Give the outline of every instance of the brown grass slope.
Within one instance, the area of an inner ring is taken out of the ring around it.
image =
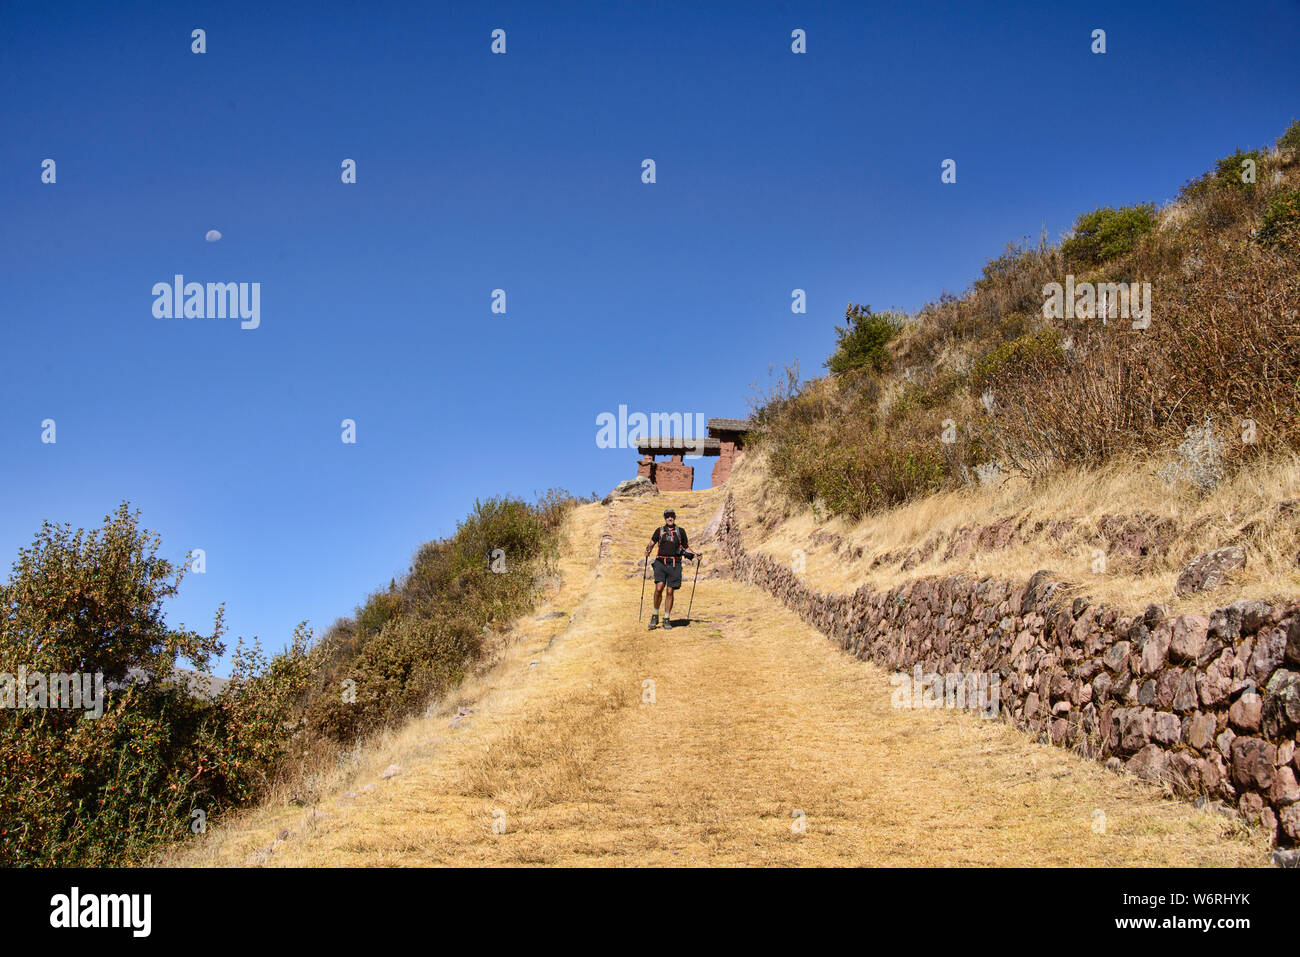
[[[852,592],[865,583],[884,591],[918,577],[991,576],[1023,582],[1040,569],[1048,569],[1076,593],[1135,612],[1158,602],[1171,614],[1206,613],[1234,600],[1261,600],[1280,606],[1300,595],[1300,456],[1283,450],[1255,458],[1207,494],[1185,485],[1168,486],[1157,474],[1159,465],[1137,457],[1122,457],[1102,466],[1061,469],[1037,483],[1013,478],[992,487],[977,485],[948,489],[855,519],[797,506],[776,492],[766,472],[767,454],[759,450],[743,460],[730,477],[748,546],[788,565],[799,552],[811,584],[826,592]],[[1180,573],[1195,556],[1230,545],[1244,548],[1247,565],[1230,573],[1218,589],[1181,595],[1174,590]]]

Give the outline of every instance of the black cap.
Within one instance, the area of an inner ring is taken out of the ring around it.
[[[669,508],[664,510],[663,517],[666,518],[670,516],[675,517],[676,514],[674,509]]]

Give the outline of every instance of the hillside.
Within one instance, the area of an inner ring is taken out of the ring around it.
[[[1063,242],[1011,243],[960,296],[944,294],[912,316],[849,303],[825,377],[802,380],[795,365],[754,400],[751,440],[725,488],[577,506],[564,517],[562,553],[541,614],[528,613],[497,636],[476,674],[411,723],[355,746],[303,784],[227,819],[170,860],[188,864],[800,863],[815,864],[1264,864],[1270,842],[1297,835],[1295,642],[1300,604],[1300,122],[1268,149],[1233,151],[1161,209],[1150,203],[1085,212]],[[717,529],[691,628],[649,633],[637,620],[640,543],[670,501],[690,530]],[[899,673],[932,672],[1000,680],[1000,722],[966,707],[899,706]],[[379,592],[357,616],[358,628],[388,607]]]
[[[754,400],[755,433],[747,460],[732,473],[735,526],[745,542],[742,573],[855,654],[894,666],[959,675],[992,669],[1001,676],[1002,714],[1023,731],[1203,800],[1222,801],[1289,844],[1300,839],[1300,791],[1294,762],[1300,707],[1300,125],[1294,122],[1270,148],[1229,153],[1161,209],[1150,203],[1084,212],[1062,243],[1011,244],[961,296],[944,295],[912,315],[849,304],[824,376],[803,382],[795,366]]]
[[[912,315],[849,304],[824,376],[803,382],[795,365],[753,401],[774,503],[856,521],[945,492],[1055,483],[1039,510],[1047,518],[1093,485],[1116,491],[1144,512],[1163,511],[1164,499],[1217,492],[1218,533],[1238,530],[1255,552],[1294,567],[1295,549],[1267,536],[1272,514],[1263,501],[1294,481],[1295,453],[1300,447],[1300,123],[1294,123],[1269,150],[1235,151],[1181,190],[1177,200],[1160,209],[1149,203],[1083,213],[1064,242],[1011,243],[960,296],[945,294]],[[1006,508],[993,495],[971,503]]]
[[[693,493],[684,463],[648,465],[651,498],[580,500],[554,488],[532,504],[511,497],[478,501],[451,536],[420,545],[409,565],[318,635],[302,622],[283,651],[269,658],[241,639],[226,682],[205,673],[227,653],[223,606],[207,632],[169,625],[161,611],[193,566],[168,558],[126,502],[91,531],[45,522],[0,589],[0,757],[19,772],[0,778],[0,863],[12,865],[215,864],[603,863],[820,864],[1261,864],[1274,840],[1282,862],[1300,861],[1300,187],[1300,122],[1268,148],[1230,153],[1166,204],[1104,207],[1082,214],[1062,242],[1011,243],[960,296],[945,294],[912,315],[849,303],[824,375],[805,381],[793,365],[727,429],[725,487]],[[697,542],[706,525],[714,539],[690,628],[651,633],[636,619],[643,543],[665,504],[676,504]]]
[[[760,589],[732,580],[718,545],[709,543],[689,628],[649,632],[637,621],[642,543],[666,503],[675,504],[684,526],[697,535],[723,501],[723,489],[579,506],[566,516],[558,579],[540,612],[519,623],[506,637],[505,653],[434,710],[344,763],[308,803],[275,802],[232,816],[164,861],[189,866],[756,864],[1261,865],[1267,863],[1267,838],[1235,818],[1172,799],[1159,789],[967,711],[895,709],[887,671],[846,655]]]

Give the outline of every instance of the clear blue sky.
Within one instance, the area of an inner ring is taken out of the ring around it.
[[[478,496],[537,493],[551,486],[602,493],[634,472],[635,451],[596,448],[596,415],[619,409],[743,416],[751,384],[791,358],[815,375],[848,301],[913,310],[945,290],[960,292],[1009,239],[1065,232],[1077,214],[1100,205],[1164,199],[1231,149],[1269,144],[1300,111],[1297,2],[1128,4],[814,3],[55,3],[6,1],[0,8],[0,300],[4,325],[0,412],[0,552],[5,566],[45,519],[93,526],[123,498],[139,508],[172,559],[203,547],[208,572],[189,576],[168,620],[202,628],[224,600],[231,630],[278,650],[301,618],[322,629],[405,568],[420,542],[450,533]],[[261,328],[243,331],[234,320],[155,319],[151,288],[178,273],[197,282],[261,282]],[[507,30],[507,55],[490,54],[490,32]],[[807,290],[808,314],[791,314],[792,289]],[[1107,30],[1107,54],[1090,53],[1092,29]],[[943,159],[957,160],[957,184],[939,182]],[[344,158],[357,160],[357,184],[339,182]],[[57,421],[57,444],[41,444],[41,420]],[[506,289],[507,314],[491,314],[492,289]],[[807,54],[790,52],[792,29],[807,31]],[[342,419],[357,421],[357,444],[340,442]],[[191,54],[192,29],[206,29],[207,53]],[[656,160],[657,183],[641,183],[642,159]],[[57,161],[57,183],[41,183],[43,159]]]

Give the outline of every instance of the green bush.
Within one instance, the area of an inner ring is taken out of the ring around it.
[[[788,497],[805,505],[819,500],[829,514],[855,517],[939,490],[951,476],[948,455],[963,455],[940,443],[940,416],[926,406],[939,404],[935,393],[919,386],[909,387],[894,398],[895,407],[901,401],[905,407],[897,416],[893,407],[884,422],[877,424],[873,412],[859,404],[857,382],[837,378],[817,381],[783,408],[770,422],[763,440],[771,451],[768,465],[771,477]]]
[[[1045,328],[1038,331],[1004,343],[984,354],[973,366],[969,380],[973,391],[978,394],[1009,378],[1014,378],[1029,372],[1036,373],[1047,367],[1059,364],[1064,358],[1061,332],[1053,328]]]
[[[920,414],[946,408],[952,396],[966,380],[966,374],[951,371],[946,373],[933,376],[924,383],[916,382],[905,382],[893,397],[888,409],[887,420],[891,424],[910,419]]]
[[[1244,151],[1238,148],[1231,154],[1217,161],[1213,169],[1185,185],[1180,194],[1182,198],[1202,201],[1216,197],[1225,198],[1253,192],[1257,182],[1243,182],[1243,162],[1248,159],[1255,161],[1257,179],[1264,159],[1263,153],[1258,150]],[[1221,228],[1229,222],[1221,216],[1211,224],[1215,228]]]
[[[835,351],[825,364],[834,375],[858,369],[867,369],[874,372],[881,372],[888,360],[887,345],[904,321],[904,317],[894,313],[873,314],[869,306],[850,305],[846,311],[846,325],[836,326],[837,344]]]
[[[1244,181],[1243,163],[1248,159],[1254,162],[1256,169],[1256,179],[1259,174],[1259,167],[1263,161],[1263,154],[1260,150],[1244,151],[1237,149],[1234,153],[1218,161],[1213,176],[1214,183],[1223,188],[1244,191],[1251,191],[1257,183]]]
[[[998,321],[997,331],[1001,338],[1006,341],[1014,340],[1026,334],[1036,321],[1036,317],[1024,312],[1014,312],[1003,315]]]
[[[532,506],[516,498],[496,498],[477,502],[451,538],[427,543],[418,550],[407,574],[385,591],[374,593],[352,618],[335,623],[311,653],[314,684],[301,718],[305,736],[346,744],[413,714],[457,684],[480,653],[483,629],[503,624],[530,609],[536,596],[538,572],[559,553],[557,533],[568,509],[578,501],[561,490],[551,490]],[[346,681],[351,692],[347,701],[341,693]]]
[[[1300,190],[1294,190],[1277,197],[1265,213],[1255,237],[1257,242],[1265,247],[1276,248],[1289,244],[1295,244],[1297,235],[1300,230]]]
[[[936,441],[889,445],[882,435],[874,435],[870,441],[829,445],[821,448],[817,456],[805,460],[810,500],[820,498],[829,514],[858,518],[870,512],[938,491],[942,486],[946,470]]]
[[[402,616],[390,619],[379,633],[371,637],[354,657],[311,700],[304,714],[304,732],[344,744],[418,712],[424,706],[457,685],[463,678],[470,664],[478,657],[483,637],[471,622],[453,613],[437,617]],[[342,694],[345,679],[350,682],[348,695]]]
[[[1079,217],[1074,228],[1073,235],[1062,244],[1062,252],[1067,260],[1073,263],[1092,266],[1130,253],[1140,238],[1150,232],[1155,226],[1155,209],[1152,203],[1116,208],[1104,207]]]

